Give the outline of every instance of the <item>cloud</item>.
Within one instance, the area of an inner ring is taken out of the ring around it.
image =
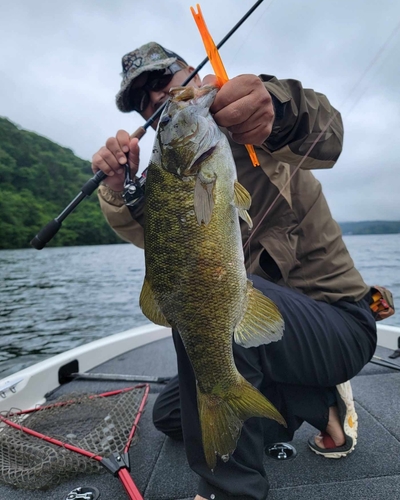
[[[397,145],[400,127],[400,57],[400,17],[400,4],[391,0],[383,0],[378,3],[353,0],[330,2],[285,0],[265,1],[220,51],[230,77],[243,73],[271,73],[280,78],[297,78],[305,85],[326,94],[343,115],[346,134],[343,154],[333,170],[315,173],[322,183],[334,216],[339,220],[382,219],[400,219],[400,181]],[[193,3],[182,0],[140,2],[136,0],[72,0],[68,2],[17,0],[3,5],[0,26],[0,115],[74,150],[77,155],[89,159],[120,127],[132,132],[144,122],[133,114],[122,114],[116,109],[114,97],[120,87],[121,55],[152,39],[179,53],[194,67],[206,56],[189,8]],[[210,31],[218,43],[253,4],[254,0],[230,1],[202,0],[201,7]],[[142,170],[147,164],[154,136],[151,130],[141,141]],[[208,63],[201,72],[202,76],[212,71]]]

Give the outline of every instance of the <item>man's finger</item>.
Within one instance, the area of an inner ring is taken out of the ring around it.
[[[215,75],[211,74],[207,75],[206,75],[202,81],[202,86],[206,85],[210,85],[217,86],[217,78]]]
[[[93,154],[92,163],[93,167],[97,170],[102,170],[106,175],[111,176],[115,173],[119,173],[123,170],[121,166],[114,155],[105,147],[102,147],[94,156]]]
[[[109,138],[106,142],[106,147],[101,149],[100,151],[104,150],[105,149],[114,156],[117,162],[121,165],[125,164],[127,160],[125,153],[123,152],[121,147],[117,139],[113,137]],[[108,155],[107,153],[107,157],[108,159]],[[101,155],[104,156],[104,154]]]
[[[211,108],[211,112],[215,113],[238,100],[253,93],[257,89],[261,90],[262,82],[254,75],[241,75],[231,79],[223,85],[217,95]]]
[[[117,135],[116,133],[116,138],[121,149],[124,153],[128,153],[129,149],[130,137],[128,132],[124,130],[118,130]]]
[[[239,144],[249,144],[257,146],[262,145],[264,141],[268,136],[265,132],[261,126],[257,126],[253,129],[242,133],[232,133],[231,136],[234,141]]]
[[[258,107],[254,101],[247,96],[246,96],[226,106],[219,111],[214,113],[214,119],[219,126],[230,128],[229,127],[242,124],[246,121],[257,111]]]
[[[134,138],[130,140],[129,147],[129,155],[128,159],[131,170],[132,175],[136,175],[137,172],[139,167],[140,157],[140,153],[139,140],[136,138]]]

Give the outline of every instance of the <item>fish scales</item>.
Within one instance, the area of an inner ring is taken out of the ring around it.
[[[148,173],[146,195],[149,202],[146,214],[146,236],[145,243],[146,253],[152,255],[152,261],[146,270],[146,276],[152,284],[153,290],[168,322],[182,332],[182,338],[196,372],[199,385],[207,390],[216,383],[232,377],[233,370],[228,370],[226,366],[217,362],[220,355],[228,355],[233,368],[232,343],[232,332],[242,313],[247,283],[246,275],[240,267],[240,243],[232,244],[228,234],[225,238],[220,238],[220,226],[224,227],[228,233],[229,227],[238,224],[236,211],[232,205],[218,207],[214,210],[212,220],[208,226],[198,224],[193,208],[194,180],[183,182],[173,175],[160,169],[156,171],[150,168]],[[163,207],[163,217],[158,217],[162,206],[150,204],[154,196]],[[213,348],[217,341],[218,349]],[[149,213],[153,211],[155,216]]]
[[[192,365],[197,383],[199,412],[205,456],[210,469],[215,467],[217,454],[226,457],[234,451],[243,421],[252,416],[266,416],[284,423],[283,418],[270,402],[240,375],[234,363],[232,340],[235,331],[235,341],[247,347],[282,338],[283,321],[275,305],[252,287],[246,276],[239,223],[238,212],[250,206],[250,196],[236,183],[236,169],[228,143],[208,111],[217,90],[211,87],[204,87],[200,89],[186,88],[174,89],[170,102],[161,118],[146,181],[145,230],[145,250],[146,274],[140,302],[144,314],[154,322],[176,328],[179,332]],[[255,321],[256,327],[248,326]]]

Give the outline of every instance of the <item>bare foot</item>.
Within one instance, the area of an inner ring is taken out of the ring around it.
[[[326,433],[331,437],[337,447],[342,446],[346,442],[346,438],[340,422],[338,410],[337,406],[331,406],[329,409],[329,419],[328,424],[326,429]],[[315,444],[321,448],[325,448],[322,437],[323,436],[319,435],[315,437]]]
[[[197,494],[194,500],[207,500],[205,498],[198,495]]]

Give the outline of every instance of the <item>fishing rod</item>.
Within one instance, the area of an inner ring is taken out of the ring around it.
[[[58,216],[41,229],[37,235],[32,239],[30,243],[35,249],[40,250],[54,237],[61,227],[62,223],[66,218],[84,199],[92,194],[99,185],[107,176],[105,173],[100,170],[84,184],[80,192],[67,206]],[[134,179],[130,178],[130,169],[128,163],[125,166],[125,180],[123,197],[126,205],[132,207],[138,203],[144,196],[144,187],[146,179],[146,172],[145,170],[140,178]],[[158,119],[168,102],[167,100],[151,117],[130,136],[130,138],[137,138],[140,140],[145,134],[148,128]],[[225,43],[237,30],[257,8],[264,0],[258,0],[217,45],[217,49],[221,48]],[[197,74],[209,60],[207,56],[183,82],[181,86],[186,86]]]
[[[384,359],[384,358],[374,355],[372,359],[371,358],[370,363],[395,370],[400,371],[400,365]]]
[[[83,373],[78,372],[69,374],[66,378],[67,381],[74,380],[92,380],[115,381],[121,381],[154,383],[165,384],[171,380],[171,377],[163,377],[144,375],[117,374],[112,374],[92,372],[85,372]]]

